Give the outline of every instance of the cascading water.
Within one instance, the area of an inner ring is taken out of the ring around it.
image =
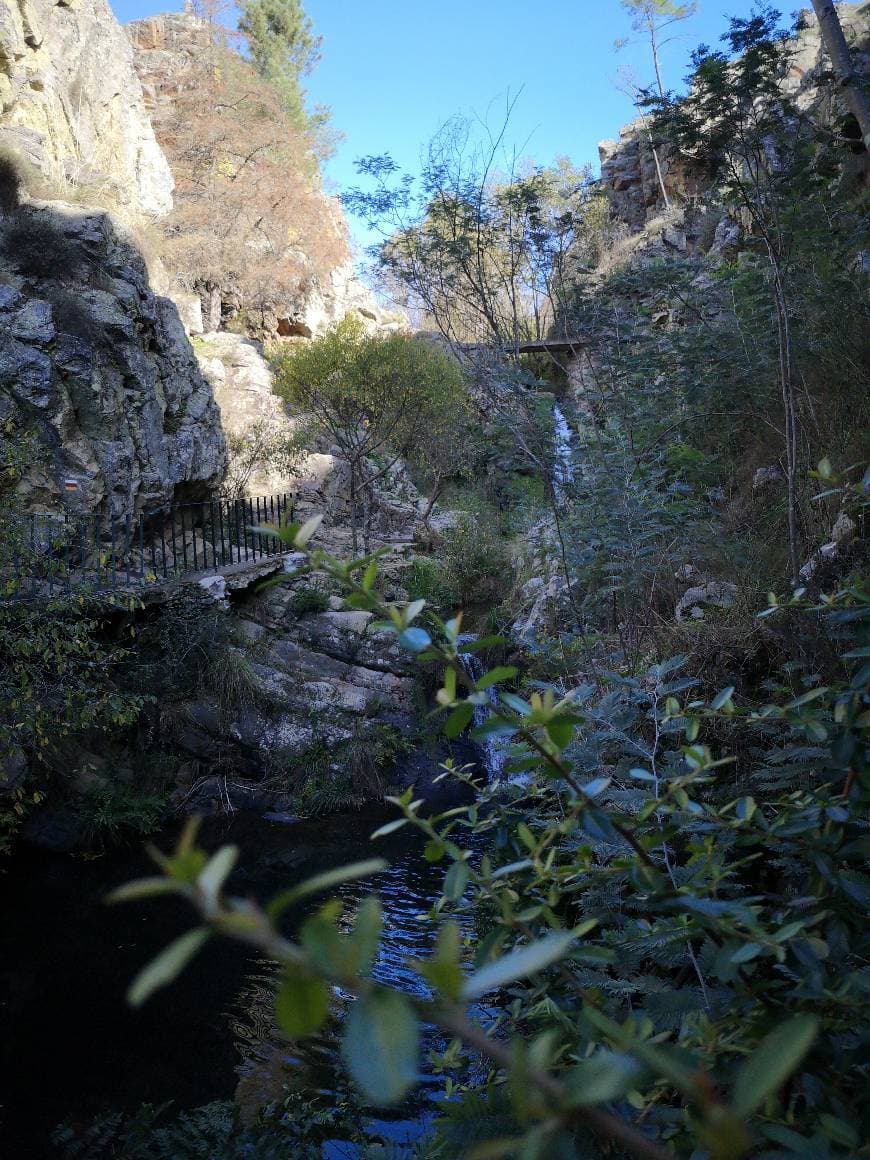
[[[553,405],[554,433],[554,455],[555,459],[552,476],[553,489],[558,503],[563,505],[566,498],[565,491],[566,485],[570,484],[574,477],[574,466],[572,456],[572,437],[571,430],[564,414],[557,403]]]
[[[491,782],[499,779],[502,775],[508,755],[509,743],[504,737],[490,735],[479,743],[485,769],[487,773],[487,780]],[[458,639],[460,649],[459,656],[467,675],[476,682],[484,673],[485,669],[479,657],[473,652],[461,651],[461,646],[477,639],[474,634],[461,634]],[[486,692],[488,704],[475,706],[473,720],[474,727],[479,727],[488,720],[492,708],[498,705],[498,696],[495,688],[491,686]]]

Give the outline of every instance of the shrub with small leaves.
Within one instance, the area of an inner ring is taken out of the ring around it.
[[[870,1077],[866,907],[870,899],[866,821],[870,795],[870,592],[853,585],[816,601],[799,592],[784,603],[793,612],[835,627],[844,645],[840,677],[809,695],[745,705],[731,687],[704,698],[676,657],[631,676],[608,675],[568,692],[544,686],[515,691],[516,667],[500,666],[471,679],[462,655],[493,643],[460,639],[461,617],[419,625],[424,603],[387,604],[376,594],[377,558],[367,557],[344,564],[315,552],[311,562],[345,587],[348,606],[372,611],[398,642],[441,675],[436,699],[447,736],[455,736],[487,709],[473,736],[508,745],[506,780],[482,786],[471,769],[445,768],[476,791],[474,802],[428,818],[411,790],[393,800],[400,813],[374,839],[409,825],[425,836],[424,858],[445,865],[442,895],[434,904],[432,954],[412,965],[431,990],[430,997],[402,994],[376,981],[370,974],[383,933],[380,903],[368,896],[348,923],[337,900],[323,905],[290,940],[276,925],[286,907],[350,879],[375,876],[383,864],[375,859],[328,872],[286,890],[264,910],[223,892],[239,851],[226,846],[210,857],[196,846],[196,826],[188,827],[175,854],[157,857],[163,876],[127,884],[114,894],[116,901],[172,893],[188,899],[201,921],[142,971],[129,992],[135,1004],[174,978],[215,934],[240,939],[282,964],[275,1018],[291,1039],[316,1032],[326,1019],[334,984],[355,997],[341,1034],[343,1064],[367,1098],[378,1105],[398,1102],[418,1076],[421,1023],[435,1024],[454,1040],[436,1063],[448,1071],[448,1101],[433,1147],[484,1145],[488,1156],[617,1155],[657,1158],[694,1155],[726,1160],[751,1155],[845,1157],[870,1155],[867,1111],[860,1099]],[[734,780],[730,756],[717,757],[701,738],[711,725],[755,730],[762,745],[783,747],[789,760],[806,760],[807,743],[815,748],[805,787],[760,799]],[[295,525],[282,533],[298,550],[314,531]],[[457,1127],[465,1103],[477,1113],[470,1136]],[[474,1055],[489,1069],[452,1077]]]

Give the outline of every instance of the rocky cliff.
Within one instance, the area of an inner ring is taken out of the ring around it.
[[[172,205],[172,177],[143,104],[141,87],[132,67],[132,49],[105,0],[1,0],[0,5],[0,146],[32,166],[61,197],[68,191],[87,191],[91,199],[147,216],[167,213]]]
[[[28,202],[3,222],[0,237],[0,418],[12,420],[18,430],[35,432],[42,449],[21,486],[30,507],[57,509],[63,501],[78,511],[98,510],[115,517],[164,507],[174,498],[189,497],[220,485],[225,465],[224,438],[211,386],[202,373],[173,303],[151,290],[145,264],[126,228],[106,212],[58,202]]]
[[[693,173],[685,158],[666,145],[656,148],[663,181],[659,181],[648,122],[640,118],[622,128],[617,140],[605,140],[598,143],[602,186],[608,195],[615,218],[633,231],[638,231],[665,209],[661,185],[665,187],[669,200],[679,205],[696,199],[706,193],[704,176]],[[811,10],[801,11],[798,34],[793,42],[788,74],[783,87],[800,107],[806,109],[817,100],[817,84],[821,71],[830,67],[821,39],[817,19]],[[867,4],[848,3],[837,6],[847,40],[856,51],[854,58],[862,75],[870,76],[870,36]]]
[[[46,0],[0,0],[0,143],[3,185],[0,209],[0,414],[17,432],[35,434],[39,450],[19,490],[30,508],[94,510],[116,517],[166,506],[172,499],[200,494],[220,485],[225,467],[224,437],[211,385],[201,372],[173,302],[156,291],[141,251],[150,220],[172,209],[172,177],[146,111],[130,45],[105,0],[50,3]]]

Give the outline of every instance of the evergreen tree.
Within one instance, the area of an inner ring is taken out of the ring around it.
[[[280,91],[282,101],[293,121],[305,122],[304,93],[300,82],[301,77],[311,72],[319,60],[321,38],[315,36],[312,23],[299,0],[246,0],[241,5],[241,16],[238,27],[247,40],[251,57],[259,73]]]

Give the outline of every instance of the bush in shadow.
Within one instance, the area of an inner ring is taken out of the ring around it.
[[[22,182],[22,175],[14,157],[6,151],[0,151],[0,213],[7,215],[12,214],[19,207]]]

